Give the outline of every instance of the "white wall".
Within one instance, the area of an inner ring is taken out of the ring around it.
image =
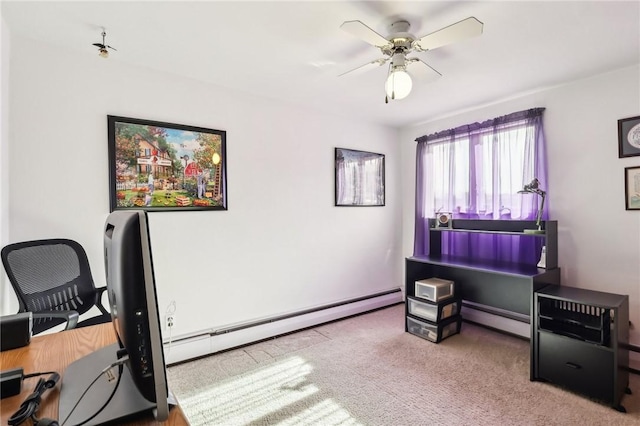
[[[8,220],[9,158],[9,109],[8,105],[9,79],[10,32],[5,22],[4,18],[0,16],[0,92],[2,95],[0,98],[0,247],[4,247],[8,242],[9,226]],[[0,296],[12,292],[10,284],[4,273],[0,274]],[[10,297],[0,297],[0,313],[13,307]],[[17,310],[17,305],[14,306],[13,312]]]
[[[10,179],[8,215],[11,241],[65,236],[79,241],[87,250],[96,282],[103,285],[102,228],[109,211],[107,141],[107,114],[227,130],[228,211],[150,212],[149,217],[161,316],[173,300],[177,305],[174,337],[373,294],[402,286],[401,213],[398,131],[378,125],[317,113],[178,77],[118,63],[116,54],[110,60],[69,52],[15,36],[11,45],[10,143]],[[333,154],[336,146],[386,153],[387,206],[379,208],[334,208]]]
[[[559,259],[563,285],[630,295],[630,321],[640,328],[640,211],[625,211],[624,194],[624,167],[640,165],[640,157],[618,158],[617,119],[640,115],[640,68],[635,66],[552,88],[444,118],[436,119],[403,130],[401,135],[402,145],[403,229],[403,256],[410,256],[413,250],[415,170],[415,137],[477,121],[481,121],[513,112],[534,107],[546,107],[544,120],[549,166],[548,203],[551,218],[559,221]],[[640,334],[632,329],[631,342],[640,346]]]
[[[384,291],[402,285],[403,258],[412,254],[416,137],[469,122],[480,121],[530,107],[546,107],[545,120],[549,160],[549,209],[560,228],[559,255],[563,284],[630,295],[632,323],[640,325],[640,212],[624,210],[623,167],[640,164],[640,157],[617,158],[617,119],[640,115],[640,68],[633,67],[548,89],[406,128],[399,134],[392,129],[321,114],[173,76],[66,51],[16,37],[9,38],[2,26],[2,174],[0,216],[3,242],[62,236],[79,240],[87,249],[96,281],[103,283],[101,230],[108,211],[106,115],[111,114],[222,129],[228,132],[228,164],[229,212],[150,213],[161,314],[172,300],[178,305],[173,337]],[[387,205],[383,208],[333,208],[333,148],[338,146],[382,152],[387,155]],[[1,314],[15,312],[16,305],[3,292]],[[632,330],[632,343],[640,346],[640,340]]]

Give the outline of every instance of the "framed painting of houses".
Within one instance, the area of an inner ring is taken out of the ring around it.
[[[108,121],[110,203],[111,211],[123,209],[142,209],[152,211],[227,210],[226,157],[226,132],[221,130],[109,115]]]

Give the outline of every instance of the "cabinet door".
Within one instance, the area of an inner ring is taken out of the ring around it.
[[[539,360],[539,377],[582,394],[613,404],[614,392],[614,379],[613,375],[614,355],[613,351],[607,348],[562,336],[540,331],[539,336],[538,354]]]

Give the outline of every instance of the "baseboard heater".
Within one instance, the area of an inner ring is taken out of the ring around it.
[[[463,307],[461,312],[463,320],[481,325],[494,330],[521,337],[528,339],[530,338],[530,318],[529,316],[497,308],[479,304],[465,300],[463,300]]]
[[[171,365],[220,352],[318,325],[336,320],[345,318],[403,302],[403,297],[400,287],[391,290],[294,312],[255,320],[208,330],[192,335],[178,337],[170,340],[165,339],[164,346],[166,364]]]

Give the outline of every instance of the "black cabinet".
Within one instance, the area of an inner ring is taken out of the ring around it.
[[[622,395],[630,392],[628,367],[629,301],[627,296],[563,286],[548,286],[535,293],[535,332],[533,336],[534,360],[534,380],[541,380],[550,382],[606,403],[620,411],[626,411],[621,404]]]

